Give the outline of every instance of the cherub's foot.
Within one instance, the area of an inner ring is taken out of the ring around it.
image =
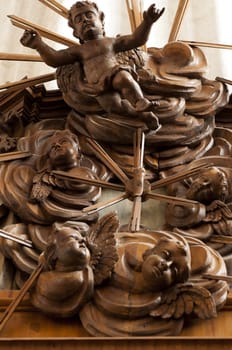
[[[137,101],[135,108],[137,112],[144,112],[153,111],[154,109],[155,108],[160,106],[160,101],[156,100],[152,101],[147,100],[149,99],[144,98]]]
[[[154,103],[145,98],[141,99],[136,102],[135,108],[137,112],[146,112],[151,111],[154,107]]]
[[[158,131],[161,127],[161,126],[157,117],[154,113],[150,112],[144,112],[143,114],[142,112],[143,119],[146,124],[150,130],[154,130]]]

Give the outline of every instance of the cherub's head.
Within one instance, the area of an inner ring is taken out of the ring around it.
[[[190,269],[190,253],[188,247],[184,245],[182,241],[175,239],[161,238],[153,248],[146,250],[143,256],[142,273],[145,281],[150,285],[150,289],[154,291],[160,291],[171,286],[176,283],[182,283],[188,280]]]
[[[215,200],[225,201],[228,194],[228,182],[225,173],[219,168],[214,166],[209,168],[205,169],[192,181],[191,185],[186,194],[187,199],[193,199],[205,204],[208,204]]]
[[[49,140],[49,153],[48,155],[52,170],[53,169],[60,169],[64,168],[65,169],[80,165],[79,162],[81,155],[81,153],[78,138],[68,130],[62,130],[60,131],[56,131],[53,136]]]
[[[76,271],[81,270],[86,267],[89,263],[90,259],[90,253],[88,247],[87,249],[86,241],[81,232],[76,228],[59,225],[55,224],[50,238],[50,242],[47,247],[44,254],[45,260],[47,265],[49,269],[54,269],[68,271]]]
[[[68,23],[71,28],[73,28],[73,35],[79,39],[81,44],[82,42],[97,38],[105,35],[104,26],[104,13],[99,10],[95,2],[88,1],[78,1],[69,9],[69,19]]]

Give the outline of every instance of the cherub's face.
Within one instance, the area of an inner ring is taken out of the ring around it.
[[[189,189],[186,194],[187,199],[193,199],[198,201],[202,203],[211,203],[213,200],[220,199],[222,195],[222,177],[221,172],[218,168],[214,167],[205,170],[194,180],[193,181]]]
[[[63,136],[65,137],[60,137],[54,138],[52,142],[51,143],[49,155],[50,160],[53,167],[54,168],[67,165],[68,166],[75,166],[77,161],[78,152],[78,148],[70,138]]]
[[[89,7],[83,6],[77,10],[73,10],[71,13],[72,21],[74,29],[74,34],[78,39],[79,37],[82,41],[86,41],[98,38],[98,36],[103,34],[103,24],[98,11],[93,7]]]
[[[149,254],[144,253],[144,261],[142,267],[142,271],[144,278],[154,291],[159,291],[168,287],[176,283],[183,282],[188,279],[189,271],[190,259],[187,253],[187,251],[184,245],[181,241],[165,239],[161,239],[153,249],[151,249]]]
[[[65,266],[75,266],[76,270],[80,270],[84,268],[88,264],[90,257],[89,251],[86,246],[85,241],[81,235],[78,231],[70,228],[64,228],[57,231],[56,236],[56,255],[59,262]]]

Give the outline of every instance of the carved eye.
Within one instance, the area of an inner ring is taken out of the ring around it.
[[[86,18],[90,19],[94,17],[94,13],[90,11],[86,13]]]
[[[210,181],[209,183],[209,179],[205,178],[204,177],[202,183],[204,186],[209,185]]]
[[[162,257],[166,260],[170,259],[171,255],[170,251],[166,250],[162,251]]]
[[[77,15],[75,18],[75,23],[80,23],[82,18],[82,16],[81,15]]]

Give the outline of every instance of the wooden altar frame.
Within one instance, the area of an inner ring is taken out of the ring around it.
[[[28,294],[24,299],[4,328],[0,334],[0,349],[9,350],[35,350],[39,349],[48,350],[72,350],[76,349],[87,350],[114,350],[118,348],[121,350],[139,350],[143,347],[144,350],[149,350],[153,349],[162,350],[188,350],[192,349],[197,350],[207,349],[216,350],[232,350],[232,326],[231,322],[232,300],[232,292],[230,291],[227,302],[216,318],[208,320],[193,319],[187,322],[183,330],[179,336],[130,337],[92,337],[84,330],[78,318],[76,317],[60,320],[49,317],[38,311],[31,306]],[[18,291],[0,291],[0,311],[3,312],[8,304],[17,296]]]

